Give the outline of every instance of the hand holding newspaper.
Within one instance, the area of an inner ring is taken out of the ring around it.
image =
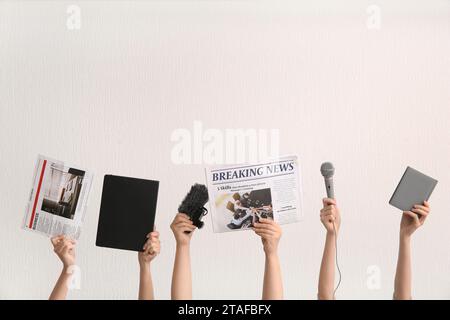
[[[297,156],[285,156],[275,160],[254,164],[249,164],[238,166],[216,167],[208,167],[206,171],[211,213],[214,232],[223,232],[248,229],[261,218],[273,219],[280,224],[294,223],[302,219],[302,204],[300,175]]]
[[[86,207],[88,196],[92,184],[93,174],[87,171],[68,166],[64,162],[51,159],[45,156],[39,155],[36,165],[31,193],[22,227],[27,230],[35,231],[48,236],[65,235],[77,240],[79,237]]]

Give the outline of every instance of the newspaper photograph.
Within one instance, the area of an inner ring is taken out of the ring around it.
[[[277,159],[255,164],[245,164],[240,166],[212,167],[206,168],[206,175],[208,187],[210,208],[214,232],[225,232],[250,229],[260,218],[274,219],[278,224],[286,224],[300,221],[302,217],[302,192],[298,156],[285,156]]]
[[[27,230],[35,231],[50,237],[56,235],[63,234],[75,239],[79,238],[84,215],[93,177],[93,173],[66,164],[63,162],[39,155],[36,164],[31,192],[22,227]]]

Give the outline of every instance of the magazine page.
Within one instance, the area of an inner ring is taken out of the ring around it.
[[[75,239],[79,238],[82,224],[93,177],[93,173],[66,164],[63,162],[40,155],[39,154],[35,169],[33,183],[27,208],[22,227],[27,230],[34,231],[49,236],[63,234]]]
[[[206,169],[211,214],[214,232],[224,232],[249,229],[260,218],[272,218],[280,224],[294,223],[302,219],[302,195],[299,164],[297,156],[286,156],[272,160],[255,164],[245,164],[240,166],[212,167]]]

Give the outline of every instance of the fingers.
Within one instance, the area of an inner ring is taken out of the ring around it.
[[[160,253],[160,242],[159,238],[155,238],[151,239],[148,239],[143,248],[144,252],[142,253],[149,255],[156,255]]]
[[[183,222],[180,223],[175,226],[176,229],[181,229],[185,230],[185,229],[189,230],[193,230],[197,227],[191,223]]]
[[[54,246],[60,241],[64,239],[64,235],[57,235],[59,236],[55,236],[51,238],[51,242],[53,245]]]
[[[414,219],[418,219],[417,215],[411,211],[407,211],[403,212],[403,214],[408,216]]]
[[[424,213],[424,214],[428,215],[430,211],[430,209],[429,205],[414,205],[413,208],[415,209],[419,209],[423,211]]]
[[[256,234],[261,236],[262,235],[266,235],[275,236],[277,232],[274,230],[263,229],[253,228],[253,230]]]
[[[156,247],[159,247],[160,243],[159,237],[160,233],[156,230],[156,225],[153,226],[153,231],[149,233],[146,235],[146,239],[147,239],[143,247],[143,251],[142,254],[149,254],[147,253],[153,254],[153,251],[154,253]]]
[[[159,238],[151,238],[147,240],[143,247],[143,250],[146,251],[150,250],[151,251],[156,251],[156,249],[160,247],[160,242]]]
[[[63,250],[66,245],[67,247],[68,242],[61,241],[57,243],[54,248],[55,252],[59,252],[58,253],[62,252],[62,250]]]
[[[54,252],[58,254],[60,254],[61,253],[64,246],[64,243],[62,242],[57,243],[54,247]]]
[[[280,228],[277,226],[268,225],[264,225],[260,223],[255,223],[253,227],[251,229],[257,234],[274,234],[281,233],[281,228]]]
[[[257,233],[260,232],[266,232],[281,233],[281,229],[278,224],[274,221],[269,219],[265,219],[261,218],[259,221],[259,222],[254,223],[254,225],[252,229]]]
[[[259,223],[254,223],[254,227],[252,228],[257,235],[263,238],[277,238],[281,237],[281,229],[279,225],[274,221],[270,219],[267,219],[261,218]]]
[[[421,205],[417,204],[413,206],[415,207],[413,208],[419,208],[425,211],[429,212],[430,210],[429,204],[428,206],[424,205]]]
[[[72,249],[74,249],[75,246],[72,243],[68,242],[65,244],[64,244],[61,250],[61,253],[64,255],[68,254]]]
[[[254,229],[269,230],[276,230],[277,228],[277,226],[275,222],[271,220],[261,218],[259,221],[261,222],[258,222],[254,223]]]
[[[183,213],[178,213],[175,217],[171,225],[171,228],[174,233],[174,234],[183,233],[191,233],[197,228],[190,219],[189,216]]]
[[[178,213],[175,217],[171,225],[171,227],[174,227],[181,223],[187,223],[192,224],[194,223],[190,220],[189,216],[183,213]]]
[[[321,213],[320,216],[321,219],[328,218],[334,218],[337,216],[332,212],[328,212],[324,213]]]
[[[276,233],[275,232],[267,231],[256,231],[255,229],[255,233],[259,236],[263,238],[265,238],[276,237]]]
[[[190,218],[187,214],[183,213],[178,213],[176,216],[174,221],[179,221],[183,220],[187,221],[188,219],[190,222]]]
[[[320,215],[321,217],[324,216],[332,215],[336,215],[336,210],[334,209],[323,209],[320,211]]]
[[[159,241],[153,244],[152,245],[153,253],[158,254],[160,253],[160,247],[161,249],[160,243]]]
[[[76,244],[76,240],[68,238],[65,238],[65,242],[66,241],[70,243],[75,246]]]
[[[180,227],[184,230],[191,231],[193,231],[198,228],[194,225],[184,225]]]
[[[420,225],[424,223],[427,217],[430,213],[430,206],[428,201],[424,201],[423,205],[418,204],[414,205],[410,212],[412,212],[416,215],[417,219],[420,223]],[[416,218],[413,219],[416,221]]]
[[[144,245],[143,250],[147,250],[149,247],[153,247],[161,245],[160,244],[160,240],[157,238],[153,239],[151,239],[147,240],[145,244]]]
[[[321,212],[330,211],[337,210],[337,206],[333,204],[329,205],[327,205],[322,208],[321,211]]]
[[[147,240],[143,248],[145,250],[150,246],[154,246],[157,244],[159,245],[160,242],[159,237],[160,233],[156,230],[151,232],[146,236]]]
[[[429,212],[425,210],[418,208],[413,208],[411,211],[421,216],[421,217],[425,217],[428,216]]]
[[[146,248],[144,250],[144,254],[149,255],[155,256],[159,254],[160,252],[160,244],[158,243],[154,244],[152,244]]]
[[[405,215],[413,219],[414,222],[416,226],[420,226],[421,224],[420,220],[419,219],[418,215],[411,211],[407,211],[403,213]]]
[[[332,204],[330,205],[328,205],[324,206],[324,208],[320,210],[320,217],[321,221],[325,221],[327,220],[331,222],[336,220],[338,213],[336,205]],[[328,200],[327,198],[323,200]]]
[[[70,251],[74,249],[75,247],[75,245],[70,241],[60,241],[56,246],[54,250],[59,256],[64,256],[70,253]]]
[[[320,216],[320,220],[323,222],[335,222],[336,220],[336,216],[332,214],[328,214],[326,215],[322,215]]]
[[[416,204],[412,210],[411,211],[419,215],[419,219],[421,224],[425,224],[424,223],[430,213],[430,206],[428,202],[426,201],[424,201],[424,205],[423,206]]]
[[[332,205],[336,205],[336,200],[331,198],[323,198],[322,201],[323,201],[323,205],[324,207]]]
[[[148,234],[147,235],[146,237],[147,239],[152,238],[159,238],[160,233],[159,232],[155,230],[156,231],[153,231]]]
[[[55,253],[56,252],[62,252],[63,248],[68,245],[70,245],[71,248],[75,247],[76,244],[76,240],[69,238],[65,237],[64,235],[60,235],[58,236],[50,238],[54,248]]]
[[[261,224],[269,225],[278,226],[278,225],[273,219],[265,218],[260,218],[258,223]]]

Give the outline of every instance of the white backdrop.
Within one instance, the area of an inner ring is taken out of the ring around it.
[[[78,247],[78,263],[82,270],[82,289],[69,293],[72,299],[136,299],[138,286],[137,254],[94,247],[103,175],[109,173],[161,180],[156,226],[161,233],[162,253],[152,264],[156,298],[169,298],[175,244],[169,226],[180,201],[193,182],[204,182],[203,165],[176,165],[171,162],[171,133],[178,128],[192,128],[194,120],[200,120],[206,128],[249,128],[280,129],[280,152],[300,155],[303,174],[305,221],[284,227],[280,250],[286,299],[314,299],[325,233],[318,216],[324,189],[319,170],[320,163],[330,159],[336,166],[336,191],[343,218],[339,249],[343,280],[337,298],[388,299],[392,297],[400,213],[387,202],[407,164],[440,180],[431,200],[432,216],[413,238],[414,298],[450,298],[450,201],[450,128],[450,2],[445,0],[421,1],[347,1],[339,6],[332,0],[305,4],[298,1],[214,1],[56,2],[25,1],[0,3],[0,214],[0,298],[47,298],[61,269],[48,239],[20,229],[38,152],[91,169],[96,173],[83,232]],[[194,298],[259,298],[261,294],[264,258],[260,240],[250,232],[213,234],[209,216],[205,228],[196,233],[192,243],[193,282]],[[77,4],[81,9],[81,29],[71,31],[66,25],[68,4]],[[367,6],[375,4],[381,9],[380,29],[367,28]],[[369,266],[380,269],[380,288],[367,287]]]

